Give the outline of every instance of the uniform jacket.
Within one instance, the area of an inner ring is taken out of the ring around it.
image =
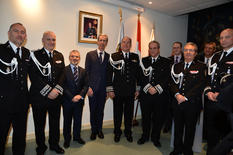
[[[115,69],[110,63],[109,63],[107,71],[107,92],[114,91],[115,95],[124,96],[134,96],[134,94],[136,90],[136,85],[138,84],[139,86],[140,73],[141,67],[140,69],[139,62],[139,58],[137,54],[129,52],[129,59],[124,59],[124,56],[122,52],[115,52],[117,53],[113,53],[111,57],[112,57],[113,61],[124,60],[125,64],[125,66],[120,70]],[[121,64],[117,65],[115,66],[117,67]]]
[[[30,98],[32,102],[31,101],[32,105],[34,102],[39,103],[44,100],[47,99],[48,94],[52,91],[53,88],[57,88],[61,93],[62,94],[63,93],[63,89],[61,86],[61,79],[64,67],[65,68],[63,55],[59,52],[55,50],[53,51],[53,55],[51,67],[52,76],[51,77],[47,76],[43,76],[35,64],[36,63],[32,60],[31,59],[30,76],[31,81],[30,94]],[[45,65],[50,61],[48,55],[43,47],[42,49],[35,51],[34,54],[36,58],[40,63],[40,64],[44,66]],[[46,70],[45,73],[47,72]]]
[[[214,73],[213,77],[209,76],[208,81],[207,87],[205,89],[205,93],[207,93],[211,91],[214,92],[219,92],[222,87],[220,83],[221,83],[221,79],[226,75],[229,74],[233,74],[233,51],[226,56],[222,59],[220,60],[222,53],[222,51],[221,51],[214,54],[211,61],[211,65],[215,63],[217,64],[217,67]]]
[[[142,61],[145,68],[147,68],[150,66],[152,66],[153,70],[151,76],[145,76],[143,73],[140,81],[142,95],[150,95],[148,92],[149,88],[154,87],[155,87],[158,93],[157,94],[167,93],[168,87],[167,87],[170,74],[170,60],[166,58],[159,56],[158,57],[155,63],[152,64],[152,58],[149,56],[144,58],[143,57]]]
[[[193,103],[198,102],[196,103],[201,104],[201,100],[200,100],[206,81],[206,65],[200,62],[197,62],[193,61],[189,67],[188,69],[184,70],[184,67],[185,63],[183,62],[179,63],[174,66],[174,70],[175,74],[178,74],[182,72],[184,74],[182,82],[181,82],[177,84],[173,81],[171,85],[172,96],[173,95],[174,97],[176,93],[178,93],[184,96],[188,99],[188,102]]]
[[[28,49],[21,47],[22,54],[21,56],[21,60],[18,60],[18,75],[16,75],[16,71],[10,74],[4,75],[6,74],[0,73],[0,109],[3,110],[11,111],[13,112],[22,110],[28,107],[28,93],[27,78],[29,66],[30,57],[30,53]],[[15,56],[16,55],[14,51],[10,45],[8,41],[7,43],[3,44],[0,45],[0,59],[6,63],[10,63]],[[0,70],[7,72],[7,70],[10,70],[10,67],[8,67],[1,62],[0,63]]]

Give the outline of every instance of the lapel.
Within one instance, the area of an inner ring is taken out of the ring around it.
[[[9,53],[11,57],[15,57],[15,53],[9,42],[10,41],[7,41],[6,46]]]
[[[75,82],[74,81],[74,76],[71,68],[72,66],[70,64],[67,70],[68,77],[72,80],[71,81]]]

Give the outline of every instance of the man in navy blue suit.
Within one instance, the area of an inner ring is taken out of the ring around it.
[[[85,141],[81,138],[80,134],[81,130],[82,112],[83,111],[84,99],[88,89],[88,84],[86,70],[79,66],[78,65],[80,61],[80,53],[76,50],[72,50],[69,55],[70,65],[66,66],[64,70],[63,79],[64,97],[63,108],[64,124],[63,128],[64,142],[64,147],[67,148],[70,146],[71,134],[71,130],[72,118],[74,118],[73,129],[73,140],[78,142],[80,144],[85,144]]]
[[[106,72],[107,64],[109,59],[109,55],[105,50],[106,45],[107,47],[108,40],[108,36],[102,34],[98,36],[97,41],[98,48],[96,50],[88,52],[86,56],[85,67],[86,70],[88,75],[88,80],[89,88],[87,93],[89,98],[90,118],[91,128],[92,132],[90,138],[90,139],[95,141],[97,134],[99,138],[103,139],[104,135],[102,131],[103,118],[104,114],[104,109],[106,98]]]

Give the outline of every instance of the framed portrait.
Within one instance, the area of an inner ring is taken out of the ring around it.
[[[102,24],[103,16],[99,14],[91,13],[89,12],[79,11],[79,28],[78,41],[81,43],[96,43],[97,41],[97,36],[102,33]]]

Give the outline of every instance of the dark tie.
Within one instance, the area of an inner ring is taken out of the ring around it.
[[[103,52],[101,52],[100,51],[99,56],[100,63],[102,63],[102,56]]]
[[[17,48],[16,55],[16,57],[19,61],[20,59],[20,54],[19,56],[20,48]]]
[[[125,53],[125,59],[129,59],[129,53]]]
[[[53,60],[52,54],[53,53],[49,52],[49,60],[52,66],[52,61],[53,63],[52,58]]]
[[[209,59],[208,57],[206,60],[206,65],[208,65]]]
[[[224,50],[222,60],[227,54],[227,52],[225,51]]]
[[[154,64],[156,62],[154,57],[153,59],[152,57],[152,64]]]
[[[185,69],[186,71],[189,67],[189,63],[185,63]]]
[[[74,71],[73,75],[74,73],[74,80],[76,85],[78,85],[78,71],[77,67],[73,67]]]
[[[175,56],[175,64],[179,63],[178,62],[178,56]]]

